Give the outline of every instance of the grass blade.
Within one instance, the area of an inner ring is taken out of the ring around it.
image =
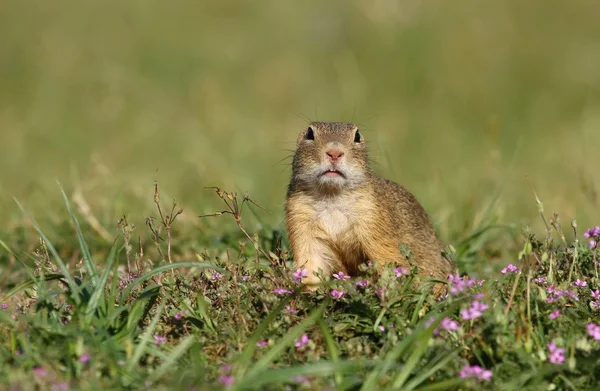
[[[328,352],[332,362],[335,363],[339,361],[339,354],[334,340],[327,326],[321,318],[318,323],[319,323],[320,328],[326,343]],[[342,380],[342,375],[339,371],[335,371],[335,375],[334,378],[336,386],[340,387]]]
[[[422,329],[418,332],[418,336],[413,343],[417,346],[412,352],[404,365],[393,381],[392,386],[395,389],[400,389],[404,384],[426,351],[429,345],[429,341],[431,340],[435,328],[439,322],[432,326]],[[425,322],[421,322],[422,328]]]
[[[166,373],[177,361],[195,342],[195,337],[190,335],[185,338],[175,347],[157,370],[151,376],[151,380],[153,383],[163,377]]]
[[[436,391],[440,390],[444,391],[449,390],[454,390],[458,389],[458,386],[464,383],[464,379],[457,378],[455,379],[451,379],[439,382],[422,387],[417,389],[416,391]]]
[[[44,275],[37,278],[33,277],[26,281],[16,286],[12,289],[6,293],[6,297],[12,296],[22,290],[30,287],[37,284],[41,281],[63,280],[64,276],[60,274],[52,274],[50,275]],[[66,281],[61,281],[66,284]]]
[[[69,214],[73,222],[78,239],[82,254],[84,258],[84,264],[90,277],[92,281],[92,286],[96,286],[98,279],[97,271],[94,263],[92,259],[89,247],[86,242],[82,232],[77,218],[73,210],[70,202],[66,194],[62,188],[59,183],[60,189]]]
[[[302,376],[325,377],[336,373],[343,374],[343,373],[354,374],[361,369],[368,368],[375,365],[374,361],[360,360],[342,360],[344,361],[330,362],[326,361],[282,368],[272,369],[267,369],[259,373],[250,381],[244,382],[247,386],[242,388],[249,388],[256,389],[260,386],[272,383],[284,383],[292,381],[297,376]]]
[[[242,377],[249,365],[253,354],[256,348],[256,344],[267,329],[269,325],[275,318],[285,307],[289,302],[298,293],[296,292],[292,295],[290,295],[281,300],[275,308],[269,312],[267,316],[259,325],[248,341],[248,344],[242,353],[236,367],[235,377],[238,378]]]
[[[284,336],[279,342],[268,351],[252,366],[248,372],[248,378],[252,379],[257,376],[258,373],[263,370],[287,347],[296,339],[301,335],[301,333],[318,320],[322,315],[326,307],[329,303],[329,301],[325,301],[321,306],[312,311],[310,315],[299,324],[293,328],[287,333]]]
[[[24,215],[29,219],[40,236],[45,243],[48,249],[55,259],[58,266],[61,270],[64,276],[71,291],[71,296],[74,302],[78,305],[81,303],[81,299],[79,295],[80,289],[73,277],[69,271],[66,264],[61,258],[57,251],[46,235],[43,232],[37,223],[26,211],[19,201],[15,198],[13,198],[16,203]]]
[[[117,251],[117,241],[115,241],[110,251],[105,267],[104,271],[100,279],[94,287],[94,291],[87,306],[85,316],[86,322],[89,324],[101,300],[104,296],[105,286],[107,282],[115,260]]]
[[[422,319],[415,327],[416,330],[388,352],[380,366],[372,371],[367,378],[361,390],[371,390],[375,389],[379,381],[400,359],[407,349],[415,344],[416,339],[421,339],[421,344],[412,353],[399,375],[395,378],[395,383],[402,383],[410,373],[427,347],[427,343],[434,330],[445,316],[455,309],[453,305],[443,313],[437,315],[436,319],[429,327],[425,328],[426,319]]]
[[[127,367],[127,371],[132,372],[144,353],[147,343],[148,343],[164,309],[164,302],[162,302],[158,308],[157,311],[150,324],[143,333],[141,338],[135,349],[132,357],[129,361]]]
[[[412,390],[435,373],[449,362],[457,357],[460,351],[458,349],[451,352],[441,359],[430,368],[426,370],[424,370],[412,379],[407,384],[402,387],[402,389],[408,391]]]

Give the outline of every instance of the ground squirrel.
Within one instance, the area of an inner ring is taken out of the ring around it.
[[[299,135],[292,165],[292,175],[285,204],[286,222],[295,268],[306,268],[307,274],[302,281],[307,284],[317,283],[318,279],[313,273],[321,269],[324,275],[342,271],[351,276],[359,275],[359,265],[368,261],[380,263],[392,263],[408,267],[409,263],[401,253],[399,246],[405,243],[411,250],[413,264],[417,266],[419,274],[445,280],[453,271],[451,263],[442,255],[443,245],[438,240],[427,213],[414,196],[402,186],[377,176],[371,171],[364,137],[354,124],[334,122],[313,122]],[[439,283],[435,288],[435,292],[442,293],[444,285]]]

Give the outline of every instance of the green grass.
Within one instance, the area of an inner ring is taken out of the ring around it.
[[[599,315],[589,294],[600,287],[584,229],[598,224],[600,89],[598,45],[600,6],[594,2],[547,0],[393,2],[358,0],[283,2],[108,1],[83,3],[6,1],[0,13],[0,271],[0,341],[0,389],[14,385],[45,390],[68,383],[72,389],[145,388],[146,380],[156,389],[220,388],[219,377],[233,375],[233,388],[376,389],[592,389],[598,380],[599,346],[584,328]],[[375,295],[375,280],[365,289],[356,287],[356,281],[334,281],[315,294],[303,295],[289,279],[291,260],[283,226],[283,205],[291,155],[297,134],[313,119],[355,121],[368,141],[377,172],[410,188],[430,213],[442,240],[453,245],[460,271],[486,283],[439,302],[408,284],[414,276],[390,279],[385,301]],[[211,185],[248,194],[264,209],[246,202],[240,228],[230,216],[200,218],[224,207]],[[548,288],[532,281],[543,275],[558,289],[578,291],[579,302],[564,297],[547,304]],[[460,379],[459,372],[468,362],[493,371],[489,383]],[[479,319],[464,322],[459,315],[479,292],[488,308]],[[435,335],[424,323],[443,316],[460,322],[460,329]],[[566,361],[559,365],[548,362],[548,342],[565,349]],[[521,274],[502,274],[498,271],[510,263],[519,265]],[[293,345],[305,333],[311,341],[303,348]],[[346,291],[339,301],[330,296],[332,288]],[[295,290],[291,295],[276,295],[275,287]],[[311,385],[294,383],[296,376],[307,376]],[[152,194],[155,180],[161,184],[159,200]],[[555,321],[547,317],[556,308],[562,312]],[[586,281],[588,287],[573,287],[577,278]],[[155,335],[168,340],[154,345]]]
[[[399,275],[388,266],[377,280],[375,268],[363,265],[366,274],[360,287],[357,279],[327,281],[315,292],[305,294],[294,280],[286,242],[269,247],[271,231],[249,232],[247,239],[236,238],[195,254],[195,259],[168,261],[167,223],[175,229],[178,215],[175,203],[166,213],[157,187],[155,195],[158,216],[147,234],[156,240],[154,249],[130,248],[130,229],[122,219],[111,250],[92,253],[87,240],[91,236],[65,199],[79,253],[70,266],[33,220],[42,241],[34,252],[21,254],[32,259],[33,265],[2,243],[23,265],[7,276],[22,283],[5,283],[0,314],[0,386],[24,389],[185,389],[328,389],[344,390],[547,389],[595,389],[600,366],[600,327],[596,335],[590,330],[600,310],[597,250],[588,244],[589,239],[568,241],[554,218],[542,218],[550,224],[546,235],[540,238],[524,230],[521,252],[513,254],[518,271],[487,273],[485,280],[467,277],[449,281],[450,294],[439,301],[429,293],[430,282],[423,280],[415,289],[416,274]],[[231,204],[251,204],[218,189],[217,196]],[[474,366],[488,372],[485,379],[465,376],[466,369]],[[472,254],[452,252],[462,270]],[[465,249],[477,242],[477,235],[466,238]],[[553,356],[548,344],[553,343],[563,352]],[[332,289],[344,291],[343,298],[333,297]],[[479,312],[469,317],[467,312],[479,305]]]

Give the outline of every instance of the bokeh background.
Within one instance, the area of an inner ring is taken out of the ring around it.
[[[98,221],[112,233],[117,218],[125,212],[141,224],[152,205],[152,185],[158,179],[164,199],[176,198],[185,209],[182,225],[202,227],[196,215],[212,211],[221,202],[204,185],[246,192],[272,213],[260,215],[263,223],[281,227],[290,159],[297,135],[310,119],[358,122],[369,143],[379,173],[406,185],[422,201],[446,241],[465,236],[485,215],[499,222],[542,226],[528,177],[548,213],[558,212],[565,227],[576,217],[581,227],[600,222],[597,191],[600,184],[600,3],[592,1],[530,0],[480,1],[359,0],[286,2],[282,1],[43,1],[25,2],[8,0],[0,6],[0,217],[7,233],[24,219],[11,197],[17,197],[37,219],[67,219],[56,180],[85,203]]]

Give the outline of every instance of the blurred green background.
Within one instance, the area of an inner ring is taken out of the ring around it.
[[[11,197],[17,197],[38,218],[67,218],[56,179],[72,194],[76,190],[102,225],[112,233],[118,216],[127,212],[140,224],[152,206],[152,184],[158,179],[164,198],[177,197],[185,211],[182,225],[200,226],[196,215],[212,211],[220,202],[204,185],[246,192],[272,213],[261,216],[265,222],[281,227],[290,159],[296,137],[310,119],[358,122],[369,143],[379,173],[401,183],[413,191],[431,213],[444,239],[450,240],[467,232],[481,217],[491,200],[499,194],[492,213],[500,221],[541,225],[528,176],[548,212],[559,212],[565,226],[576,216],[581,227],[600,222],[597,190],[600,183],[600,3],[591,1],[530,0],[484,1],[353,0],[337,1],[213,1],[28,1],[6,1],[0,5],[0,214],[7,232],[23,220]]]

